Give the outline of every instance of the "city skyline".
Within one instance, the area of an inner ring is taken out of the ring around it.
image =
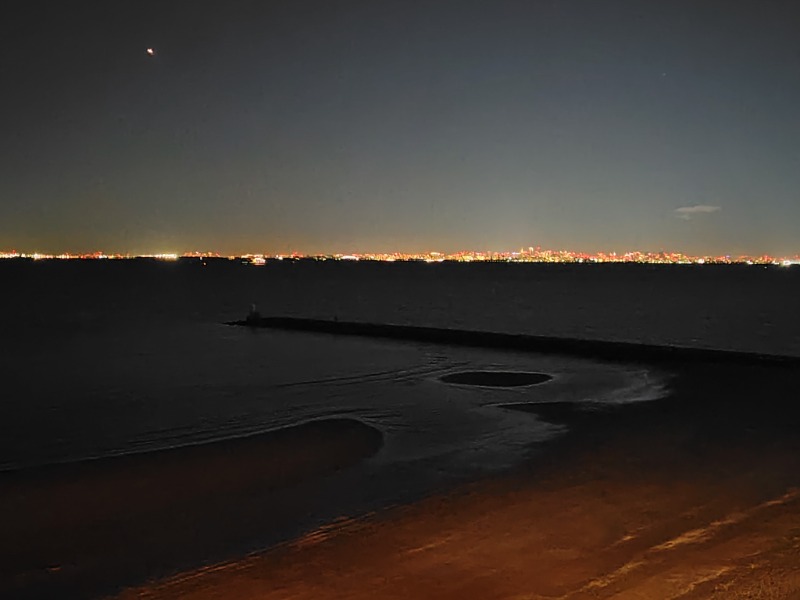
[[[362,253],[337,253],[309,254],[294,252],[287,254],[273,254],[261,252],[226,254],[210,251],[198,251],[142,254],[94,252],[88,253],[69,253],[50,254],[35,252],[19,252],[15,250],[0,250],[0,259],[67,260],[110,260],[153,259],[167,261],[182,259],[212,259],[241,260],[257,265],[263,265],[269,260],[328,260],[393,262],[414,261],[437,262],[520,262],[547,263],[631,263],[654,264],[739,264],[788,266],[800,264],[800,254],[780,256],[766,254],[752,255],[694,255],[673,251],[644,252],[640,251],[590,253],[529,247],[513,251],[487,251],[466,250],[450,253],[434,251],[407,253],[402,252]]]
[[[794,255],[800,252],[800,43],[796,34],[798,8],[788,3],[724,2],[643,4],[632,0],[525,2],[513,0],[462,2],[355,1],[343,3],[236,0],[223,6],[209,3],[87,0],[77,5],[14,3],[4,13],[0,61],[5,93],[0,96],[0,246],[55,254],[66,251],[144,254],[210,246],[227,255],[263,249],[269,253],[412,252],[435,247],[446,253],[466,248],[562,247],[581,252],[675,249],[694,255]]]

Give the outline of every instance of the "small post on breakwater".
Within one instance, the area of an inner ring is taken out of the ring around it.
[[[247,316],[245,321],[247,325],[253,326],[258,324],[261,318],[260,314],[257,309],[255,302],[251,306],[250,311]]]

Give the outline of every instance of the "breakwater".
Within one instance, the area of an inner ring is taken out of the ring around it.
[[[715,363],[800,367],[800,357],[693,347],[548,336],[391,324],[287,317],[250,317],[244,320],[229,322],[228,325],[381,338],[429,343],[516,350],[576,356],[613,361],[660,363],[708,362]]]

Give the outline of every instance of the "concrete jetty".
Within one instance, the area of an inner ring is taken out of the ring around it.
[[[228,325],[392,339],[419,342],[515,350],[576,356],[613,361],[656,363],[710,362],[715,363],[800,367],[800,357],[692,347],[641,343],[493,332],[418,326],[289,317],[254,317],[250,316],[245,320],[230,322]]]

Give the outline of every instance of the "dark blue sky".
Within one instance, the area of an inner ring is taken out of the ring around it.
[[[694,253],[800,253],[800,13],[791,2],[494,1],[300,2],[13,2],[3,9],[0,48],[0,249],[143,252],[205,250],[228,252],[329,252],[481,249],[506,250],[532,245],[579,250],[681,250]]]

